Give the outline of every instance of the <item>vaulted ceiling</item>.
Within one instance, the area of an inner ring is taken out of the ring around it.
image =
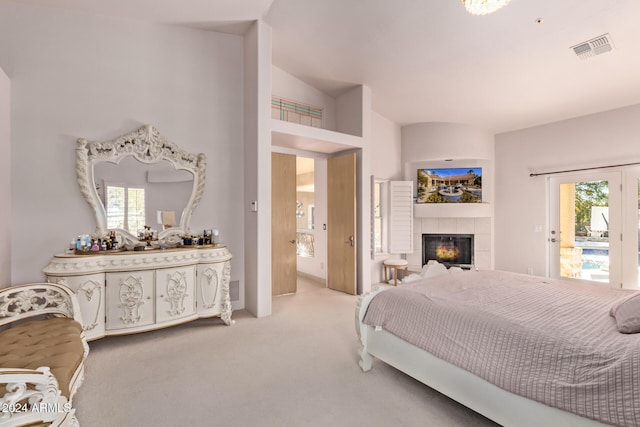
[[[514,0],[502,10],[487,16],[473,16],[467,13],[459,0],[184,0],[177,1],[133,0],[16,0],[20,2],[148,21],[189,26],[209,30],[242,34],[254,19],[263,19],[273,28],[273,61],[275,65],[333,96],[356,83],[371,87],[373,110],[401,125],[422,122],[452,122],[469,124],[498,133],[640,103],[640,0]],[[581,60],[571,47],[608,33],[613,50]]]

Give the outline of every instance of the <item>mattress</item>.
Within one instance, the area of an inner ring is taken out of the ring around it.
[[[471,271],[457,274],[448,274],[380,292],[371,302],[363,321],[367,325],[379,327],[419,347],[508,391],[548,405],[608,424],[624,426],[640,426],[640,334],[623,334],[618,332],[615,321],[609,314],[611,306],[617,301],[628,296],[630,291],[610,288],[603,285],[552,279],[499,271]]]

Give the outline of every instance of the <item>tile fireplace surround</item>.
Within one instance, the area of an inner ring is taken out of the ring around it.
[[[466,234],[456,233],[438,234],[426,233],[422,235],[422,249],[423,253],[422,264],[426,264],[431,260],[435,260],[446,265],[448,267],[455,266],[470,269],[475,266],[474,259],[474,234]]]
[[[413,253],[406,254],[406,258],[409,264],[409,271],[420,271],[422,266],[422,234],[470,234],[474,235],[474,263],[477,268],[491,269],[491,217],[473,218],[445,218],[423,217],[414,217],[414,249]]]

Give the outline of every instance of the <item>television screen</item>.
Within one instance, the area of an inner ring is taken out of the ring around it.
[[[417,174],[417,203],[482,203],[482,168],[473,167],[471,168],[430,168],[418,169]]]

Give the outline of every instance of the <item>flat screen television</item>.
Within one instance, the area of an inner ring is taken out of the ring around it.
[[[417,194],[416,203],[482,203],[482,168],[476,167],[470,167],[468,168],[422,168],[417,170]]]

